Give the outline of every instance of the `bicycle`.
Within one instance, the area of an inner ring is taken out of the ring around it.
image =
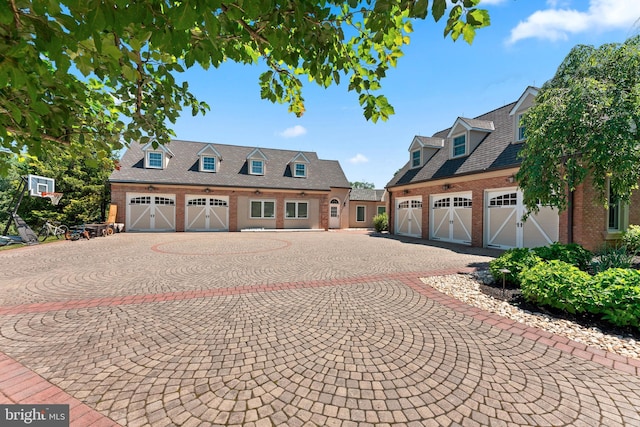
[[[61,235],[68,239],[69,232],[69,228],[65,225],[59,224],[55,224],[47,220],[40,230],[38,234],[38,238],[42,243],[50,236],[54,236],[59,240]]]

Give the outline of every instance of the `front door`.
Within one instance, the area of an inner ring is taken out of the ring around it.
[[[396,201],[396,219],[395,230],[396,234],[422,238],[422,198],[421,197],[398,198]]]
[[[330,212],[329,213],[329,228],[335,229],[340,228],[340,208],[341,204],[338,199],[335,198],[330,201],[329,208]]]

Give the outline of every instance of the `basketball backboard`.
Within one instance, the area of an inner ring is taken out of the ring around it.
[[[32,196],[43,197],[42,193],[51,193],[55,192],[55,180],[52,178],[44,177],[31,174],[27,176],[27,180],[29,193]]]

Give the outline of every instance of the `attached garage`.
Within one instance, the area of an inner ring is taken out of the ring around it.
[[[527,211],[523,203],[522,192],[514,188],[509,189],[491,190],[485,191],[485,246],[502,249],[506,249],[518,247],[533,247],[544,246],[557,241],[559,237],[559,218],[558,211],[554,208],[542,206],[537,214],[531,215],[523,222],[522,217]]]
[[[421,238],[422,236],[422,196],[416,197],[400,198],[396,199],[396,219],[395,230],[396,234]]]
[[[185,231],[229,231],[229,196],[214,196],[204,197],[187,195],[185,202]]]
[[[176,205],[176,198],[175,194],[145,194],[127,193],[126,229],[129,231],[175,231]]]
[[[431,196],[430,201],[431,214],[430,217],[430,239],[470,245],[472,242],[472,195],[469,191],[468,193],[450,194],[444,194]]]

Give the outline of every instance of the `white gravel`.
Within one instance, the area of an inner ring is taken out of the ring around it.
[[[636,341],[633,337],[605,334],[597,328],[587,328],[567,320],[555,318],[546,314],[531,312],[516,307],[507,302],[499,300],[480,292],[480,280],[489,273],[481,272],[477,274],[463,274],[422,278],[423,282],[446,294],[470,305],[514,320],[573,340],[590,346],[631,358],[640,359],[640,341]]]

